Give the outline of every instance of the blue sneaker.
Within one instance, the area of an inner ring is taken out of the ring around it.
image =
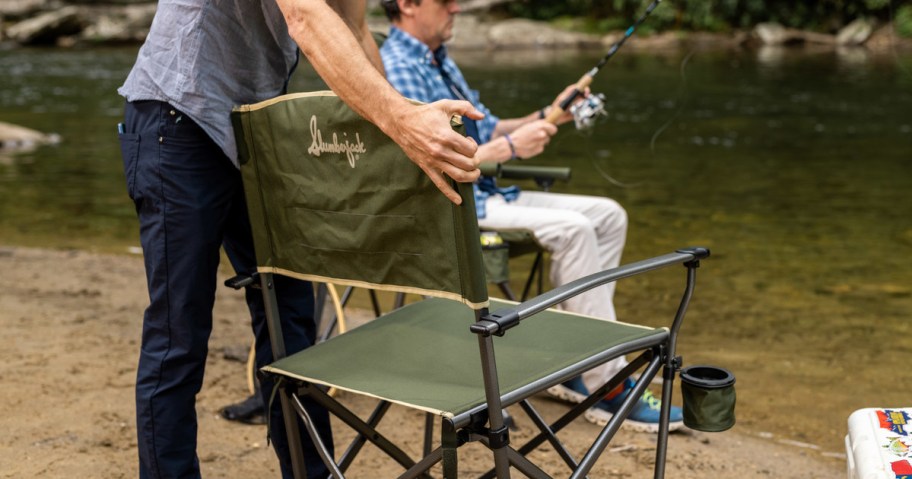
[[[577,404],[588,398],[589,393],[587,389],[584,385],[581,377],[579,376],[565,382],[547,389],[546,392],[551,395],[557,398],[570,403]]]
[[[653,395],[651,391],[647,389],[639,400],[622,426],[636,431],[657,433],[659,428],[659,421],[661,409],[661,400]],[[621,404],[635,384],[633,380],[628,378],[624,384],[624,391],[610,400],[602,400],[585,412],[585,418],[589,421],[600,426],[604,426],[618,410]],[[571,403],[581,403],[589,394],[580,377],[576,377],[559,385],[554,386],[546,391],[551,395]],[[669,430],[674,431],[683,427],[683,413],[680,407],[672,406],[670,414]]]
[[[623,424],[623,427],[642,432],[658,433],[659,429],[659,422],[661,410],[661,400],[653,395],[651,391],[647,389],[636,404]],[[624,382],[624,391],[611,399],[603,399],[585,413],[587,420],[603,427],[619,409],[622,403],[634,386],[635,382],[629,378]],[[680,407],[672,406],[670,412],[669,431],[674,431],[683,427],[683,412]]]

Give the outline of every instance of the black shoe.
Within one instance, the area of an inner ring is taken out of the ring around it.
[[[265,412],[265,407],[260,393],[255,393],[243,401],[222,408],[220,412],[222,417],[228,420],[255,425],[262,425],[266,423]]]

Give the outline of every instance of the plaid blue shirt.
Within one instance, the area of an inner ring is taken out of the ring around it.
[[[380,50],[387,78],[391,85],[405,97],[426,103],[447,99],[464,99],[472,103],[475,108],[485,114],[485,118],[476,121],[478,133],[477,141],[482,144],[490,140],[499,118],[495,116],[480,102],[479,93],[475,90],[470,89],[457,65],[448,57],[445,45],[432,52],[428,46],[407,33],[395,27],[391,27],[390,34]],[[518,187],[498,188],[492,177],[482,177],[474,184],[477,218],[485,218],[485,203],[487,198],[494,194],[502,194],[507,201],[513,201],[519,194]],[[453,91],[444,79],[441,70],[458,91]]]

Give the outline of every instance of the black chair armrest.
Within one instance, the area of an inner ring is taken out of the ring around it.
[[[565,181],[569,180],[571,176],[571,168],[567,167],[536,166],[528,165],[491,163],[482,163],[479,167],[481,171],[482,175],[505,179],[533,179],[540,188],[546,191],[558,180]]]
[[[509,308],[500,309],[484,316],[469,328],[473,333],[485,335],[503,335],[505,331],[518,325],[522,320],[556,305],[570,298],[604,284],[646,272],[666,267],[675,264],[683,264],[689,267],[699,266],[699,260],[709,257],[710,253],[709,249],[701,247],[678,249],[672,253],[632,263],[583,277]]]
[[[527,179],[531,178],[537,180],[541,179],[546,180],[569,180],[571,176],[571,168],[567,167],[535,166],[530,165],[508,164],[503,164],[500,173],[500,178],[509,179]]]

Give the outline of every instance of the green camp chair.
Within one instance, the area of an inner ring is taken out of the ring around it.
[[[692,247],[584,277],[520,304],[488,300],[471,184],[454,184],[464,200],[460,207],[448,201],[390,139],[374,126],[360,118],[330,92],[287,95],[260,104],[240,106],[233,115],[259,270],[276,361],[261,371],[275,378],[293,451],[299,451],[297,414],[316,444],[334,477],[341,478],[366,441],[373,444],[403,466],[403,477],[426,477],[428,470],[441,462],[444,478],[458,478],[458,447],[476,441],[492,450],[492,470],[483,477],[507,478],[513,469],[533,478],[551,477],[524,456],[548,442],[575,478],[586,476],[651,380],[663,369],[663,409],[655,462],[655,478],[664,477],[672,383],[680,362],[675,356],[675,341],[694,288],[696,269],[709,250]],[[285,356],[272,277],[277,274],[314,281],[409,293],[430,297],[403,307],[291,356]],[[683,298],[669,328],[654,328],[608,321],[549,309],[570,297],[615,280],[676,264],[687,266]],[[528,398],[614,358],[631,353],[638,354],[622,372],[554,422],[546,425]],[[557,434],[624,379],[641,372],[632,394],[579,459],[563,446]],[[421,411],[440,421],[440,445],[432,449],[426,437],[424,457],[412,458],[376,429],[391,402]],[[307,395],[359,434],[341,457],[332,457],[312,426],[300,401]],[[503,421],[503,408],[518,403],[541,432],[521,446],[513,445]],[[363,420],[323,391],[327,387],[380,399],[371,417]],[[303,475],[302,455],[294,454],[295,474]]]

